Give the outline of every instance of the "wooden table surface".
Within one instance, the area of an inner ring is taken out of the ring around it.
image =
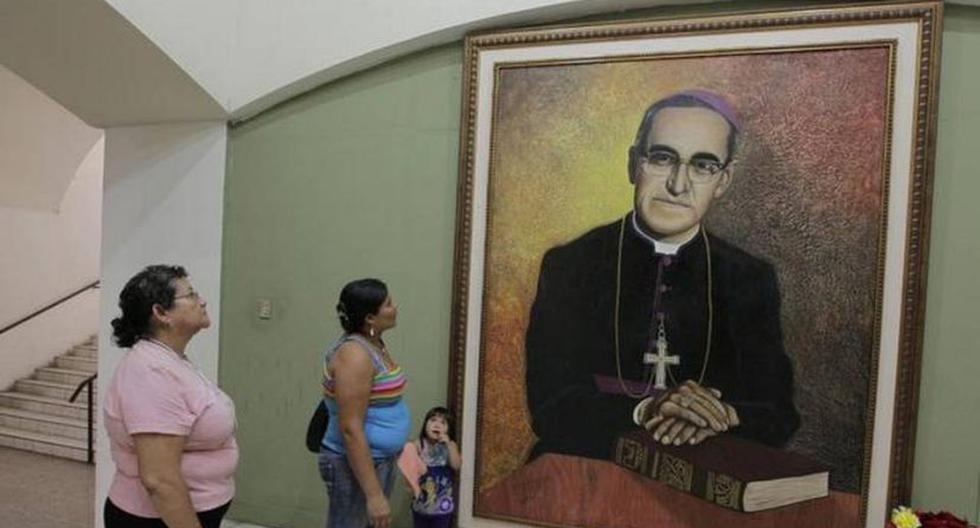
[[[720,507],[619,467],[610,462],[548,453],[503,479],[477,497],[474,510],[476,516],[512,520],[527,524],[607,528],[709,528],[713,527],[736,528],[860,528],[859,495],[832,491],[829,497],[756,513],[742,513]]]

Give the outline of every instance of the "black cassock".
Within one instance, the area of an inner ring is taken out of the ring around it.
[[[705,356],[707,321],[707,264],[704,238],[700,234],[673,255],[656,255],[651,243],[636,233],[627,214],[622,249],[619,331],[622,381],[617,373],[614,333],[617,258],[619,253],[620,221],[594,229],[567,244],[553,248],[544,255],[526,337],[526,367],[527,399],[534,431],[539,439],[530,457],[550,452],[609,459],[616,433],[633,428],[632,411],[639,400],[625,395],[622,385],[635,394],[646,389],[651,372],[641,359],[656,340],[659,318],[662,314],[670,355],[680,355],[681,365],[672,367],[668,385],[700,378]],[[777,447],[786,443],[799,426],[799,415],[793,403],[793,368],[784,350],[780,319],[780,293],[774,269],[769,263],[709,234],[712,273],[713,327],[711,351],[702,385],[722,390],[722,400],[736,408],[741,424],[730,432]]]

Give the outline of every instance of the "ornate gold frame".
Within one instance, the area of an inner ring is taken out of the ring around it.
[[[479,55],[487,50],[622,40],[668,36],[769,31],[799,28],[817,28],[913,21],[918,28],[914,121],[906,244],[904,252],[904,273],[893,428],[887,498],[887,507],[909,503],[914,456],[916,417],[924,322],[926,280],[936,128],[939,70],[942,27],[942,1],[882,4],[844,5],[813,9],[737,13],[666,20],[650,20],[542,27],[474,34],[466,38],[464,49],[459,175],[457,201],[451,331],[449,399],[462,418],[464,410],[464,371],[466,359],[469,291],[474,201],[475,128],[477,117]],[[866,522],[870,460],[868,455],[864,470],[861,518]],[[872,428],[868,426],[864,452],[871,453]],[[873,389],[868,421],[872,421],[875,414]],[[879,250],[879,270],[884,268],[884,254]],[[874,323],[880,328],[882,315],[878,309]],[[876,284],[880,304],[883,284]],[[890,94],[895,91],[893,71]],[[878,370],[874,363],[872,378]],[[882,231],[888,229],[883,220]]]

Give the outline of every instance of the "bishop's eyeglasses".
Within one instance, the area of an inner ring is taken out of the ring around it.
[[[682,165],[688,167],[687,174],[692,181],[699,183],[706,183],[712,180],[715,176],[726,168],[729,162],[722,162],[711,156],[697,154],[687,161],[681,160],[677,154],[671,150],[655,148],[640,156],[648,172],[654,175],[664,177],[671,177],[678,174]]]

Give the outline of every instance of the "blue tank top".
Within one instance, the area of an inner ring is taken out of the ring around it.
[[[353,340],[368,352],[375,369],[370,398],[365,414],[364,427],[366,439],[373,458],[388,458],[398,454],[407,440],[411,423],[410,413],[404,399],[403,394],[406,381],[401,367],[397,365],[387,365],[382,358],[380,352],[367,340],[357,335],[348,334],[343,336],[333,343],[325,355],[323,366],[323,379],[324,401],[330,415],[330,419],[321,445],[332,451],[342,454],[346,453],[339,422],[339,409],[335,396],[335,382],[328,372],[328,365],[342,344]]]

